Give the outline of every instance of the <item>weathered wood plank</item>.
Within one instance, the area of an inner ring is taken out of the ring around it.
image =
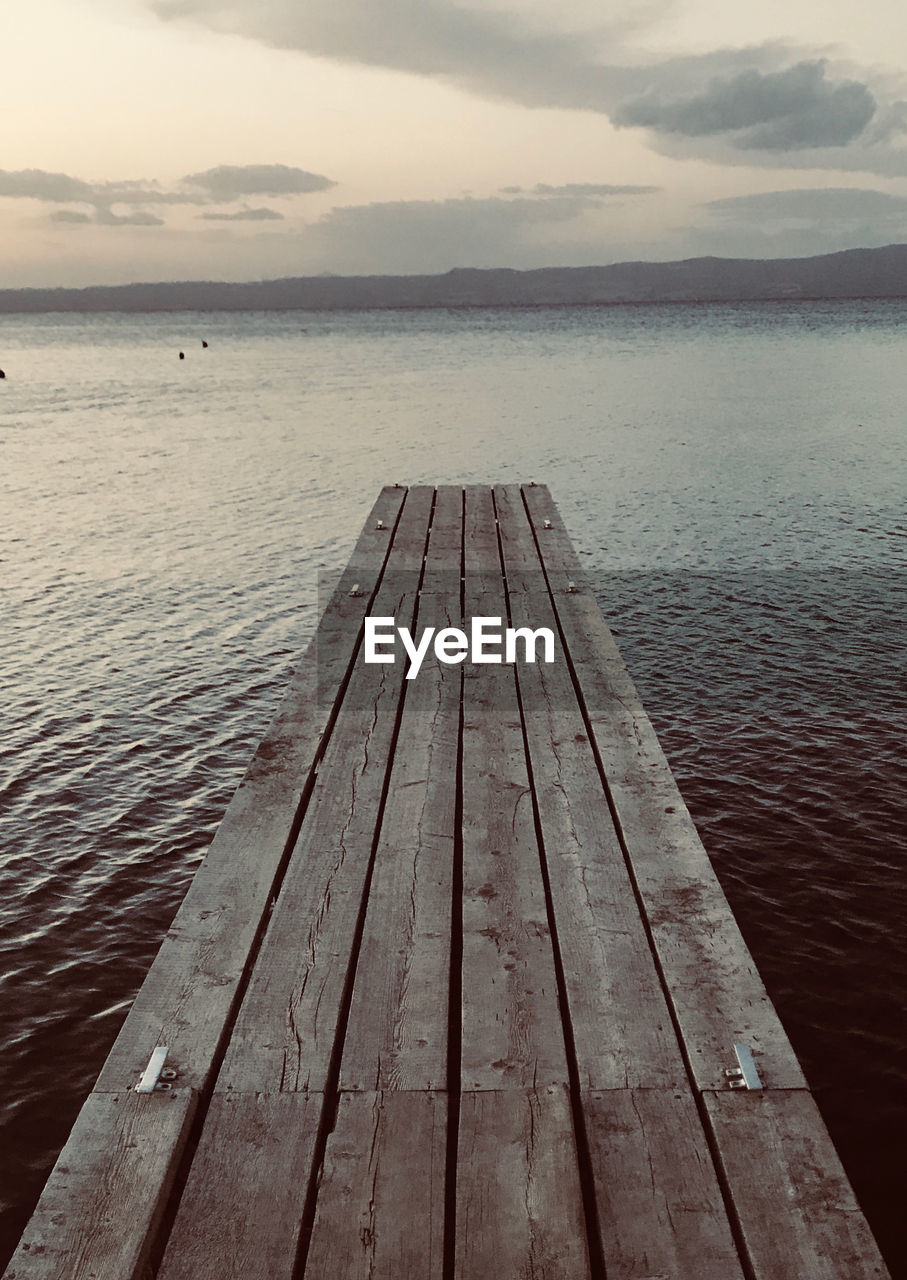
[[[744,1041],[752,1046],[764,1083],[774,1087],[805,1088],[801,1068],[744,942],[651,725],[594,598],[583,590],[555,590],[554,602],[585,704],[665,980],[698,1087],[719,1088],[724,1082],[724,1069],[734,1063],[733,1042]],[[556,580],[577,572],[575,554],[568,548],[562,522],[544,485],[522,490],[547,568]]]
[[[614,1090],[584,1093],[582,1101],[593,1174],[599,1231],[608,1280],[646,1280],[663,1276],[675,1280],[743,1280],[743,1273],[698,1111],[688,1088],[680,1090]]]
[[[311,1280],[416,1280],[441,1280],[443,1268],[447,1097],[428,1092],[397,1092],[341,1094],[335,1128],[329,1137],[319,1189],[317,1207],[304,1275]]]
[[[430,654],[417,677],[406,683],[406,696],[369,897],[341,1067],[341,1089],[442,1089],[446,1087],[449,972],[461,676],[459,668],[437,663]],[[462,490],[446,485],[437,490],[418,608],[417,629],[459,625],[462,542]]]
[[[464,488],[464,523],[463,528],[465,585],[468,591],[466,617],[482,611],[481,596],[489,591],[493,599],[487,603],[500,605],[503,598],[503,578],[498,541],[496,520],[491,489],[487,486],[469,485]]]
[[[463,838],[462,1081],[464,1090],[518,1088],[567,1082],[568,1077],[555,971],[513,666],[469,664],[463,675]],[[466,614],[504,617],[506,613],[491,490],[466,489],[465,557]]]
[[[513,627],[548,628],[556,634],[554,662],[519,663],[517,676],[573,1034],[580,1086],[593,1089],[687,1085],[686,1071],[596,763],[594,759],[547,591],[528,519],[518,489],[494,489],[508,586],[508,601]]]
[[[144,1280],[150,1254],[195,1110],[196,1097],[191,1090],[174,1090],[147,1095],[130,1092],[91,1095],[85,1103],[5,1274],[5,1280]]]
[[[110,1092],[133,1086],[157,1043],[169,1045],[169,1062],[179,1067],[182,1081],[193,1088],[205,1088],[255,938],[269,902],[273,886],[339,685],[354,654],[362,623],[383,568],[394,526],[404,501],[405,489],[385,488],[372,509],[354,552],[288,691],[226,813],[102,1069],[96,1088]],[[362,596],[348,596],[353,583],[358,583]]]
[[[157,1280],[292,1280],[323,1097],[314,1093],[271,1095],[215,1095],[210,1105]],[[230,1164],[224,1162],[224,1151],[230,1152]]]
[[[452,900],[461,678],[460,668],[437,663],[431,656],[408,687],[370,892],[341,1067],[341,1089],[438,1089],[446,1086]],[[446,598],[421,595],[418,627],[458,625],[459,599],[452,610]]]
[[[557,595],[566,592],[591,592],[592,586],[588,575],[583,568],[568,531],[546,485],[529,484],[520,486],[521,492],[537,542],[540,559],[544,566],[544,572],[552,590]]]
[[[218,1091],[271,1092],[325,1089],[349,967],[350,949],[362,906],[380,801],[385,783],[404,673],[403,664],[366,664],[360,660],[354,668],[271,919],[236,1021],[217,1084]],[[372,611],[411,626],[434,492],[422,486],[410,491],[398,524],[387,566]]]
[[[609,1279],[637,1280],[663,1274],[677,1280],[725,1280],[742,1274],[708,1149],[670,1017],[563,650],[558,635],[554,663],[520,664],[518,678],[581,1087],[585,1130],[590,1152],[602,1251]],[[500,487],[494,490],[513,626],[558,628],[520,491]]]
[[[459,605],[460,595],[460,578],[463,548],[463,512],[464,494],[461,486],[441,485],[436,488],[431,534],[425,560],[424,574],[421,589],[423,593],[446,599]]]
[[[461,1098],[456,1219],[456,1275],[459,1280],[530,1277],[534,1280],[584,1280],[590,1273],[570,1105],[566,1089],[558,1085],[542,1089],[508,1090],[501,1092],[467,1092]]]
[[[755,1280],[871,1280],[888,1280],[889,1275],[811,1094],[803,1090],[735,1091],[704,1094],[724,1175],[732,1196]]]

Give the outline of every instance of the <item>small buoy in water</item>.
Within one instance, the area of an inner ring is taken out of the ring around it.
[[[179,359],[181,360],[185,359],[185,353],[181,350],[179,353]]]
[[[209,346],[208,345],[207,341],[203,340],[201,344],[203,348],[207,348]]]

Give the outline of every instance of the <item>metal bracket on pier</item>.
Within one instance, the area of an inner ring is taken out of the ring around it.
[[[730,1088],[735,1089],[762,1090],[763,1085],[757,1069],[752,1051],[749,1045],[741,1042],[733,1044],[739,1066],[725,1069],[725,1074]]]
[[[168,1052],[168,1046],[158,1046],[153,1051],[140,1081],[134,1090],[139,1093],[149,1094],[159,1090],[170,1090],[172,1081],[178,1076],[176,1070],[163,1068]]]

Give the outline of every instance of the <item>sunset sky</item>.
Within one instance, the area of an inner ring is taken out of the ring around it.
[[[764,0],[759,6],[692,0],[363,0],[31,0],[4,12],[3,139],[0,145],[0,288],[182,279],[256,279],[301,274],[439,272],[458,266],[576,265],[711,254],[759,257],[798,255],[907,241],[907,9],[899,0]]]

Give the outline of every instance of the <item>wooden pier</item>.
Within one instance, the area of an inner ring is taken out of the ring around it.
[[[546,487],[389,487],[381,492],[275,721],[257,751],[77,1121],[6,1274],[7,1280],[648,1280],[861,1280],[888,1275],[796,1059],[743,940]],[[416,633],[482,616],[554,634],[554,662],[442,663],[429,653],[415,679],[405,679],[406,662],[364,662],[364,619],[381,615]],[[156,1047],[167,1047],[163,1075],[136,1091]]]

